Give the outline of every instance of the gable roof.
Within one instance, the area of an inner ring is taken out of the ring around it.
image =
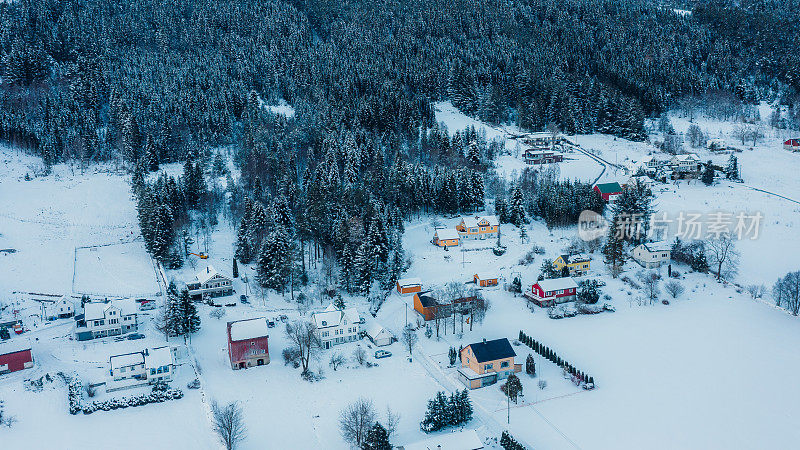
[[[412,278],[406,278],[400,279],[396,282],[402,287],[411,286],[422,285],[421,279],[416,277]]]
[[[500,225],[499,224],[499,220],[496,215],[490,215],[486,216],[483,216],[478,219],[481,220],[486,220],[490,226]]]
[[[367,327],[366,332],[368,336],[374,340],[381,336],[391,337],[391,334],[381,325],[373,320]]]
[[[462,219],[462,223],[463,221],[465,227],[470,228],[477,227],[478,225],[478,219],[477,217],[469,216],[463,216]]]
[[[172,350],[170,346],[163,346],[154,348],[145,350],[145,363],[148,368],[157,368],[162,366],[173,365],[174,363],[172,354]]]
[[[268,328],[266,318],[262,317],[252,319],[228,322],[228,327],[230,339],[232,341],[239,341],[258,338],[267,337],[268,335]]]
[[[694,153],[689,153],[685,154],[675,155],[674,158],[678,161],[698,161],[700,160],[698,155]]]
[[[349,307],[339,311],[331,302],[324,311],[312,313],[312,318],[317,328],[322,328],[336,326],[340,325],[344,319],[348,319],[348,323],[359,323],[361,319],[356,307]]]
[[[228,278],[218,272],[213,266],[209,265],[205,269],[198,273],[196,277],[199,283],[203,284],[213,278],[217,275],[219,275],[223,278]]]
[[[595,187],[599,190],[601,194],[605,194],[618,193],[622,191],[621,185],[617,182],[612,182],[610,183],[606,183],[596,184]]]
[[[144,364],[145,361],[144,356],[142,351],[125,354],[110,356],[109,361],[112,370],[117,368],[131,366],[139,364]]]
[[[501,338],[493,340],[476,343],[468,345],[471,349],[478,363],[511,357],[515,357],[516,354],[507,338]]]
[[[120,315],[124,315],[133,314],[125,304],[121,301],[115,302],[88,302],[84,304],[84,320],[97,320],[104,319],[107,311],[112,308],[116,308],[120,311]]]
[[[436,235],[439,240],[446,240],[459,239],[460,237],[456,229],[449,228],[436,229]]]
[[[32,349],[30,340],[25,337],[16,337],[0,343],[0,355],[4,355],[23,351]]]
[[[560,277],[562,278],[545,279],[537,282],[540,288],[545,292],[549,292],[573,288],[577,288],[577,284],[572,277]]]
[[[672,246],[669,242],[663,241],[654,242],[646,243],[641,244],[646,250],[652,253],[654,252],[658,252],[671,251]]]

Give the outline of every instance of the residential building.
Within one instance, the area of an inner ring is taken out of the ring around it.
[[[796,138],[794,139],[790,139],[786,140],[783,144],[783,146],[785,150],[794,151],[800,151],[800,138]]]
[[[312,320],[316,327],[317,334],[323,348],[328,349],[335,345],[343,343],[355,341],[360,339],[360,331],[362,320],[356,308],[351,307],[340,310],[336,309],[334,305],[330,304],[323,312],[312,313]]]
[[[539,306],[544,307],[552,306],[559,303],[563,303],[576,300],[578,284],[570,277],[561,277],[563,278],[546,279],[539,281],[531,286],[531,292],[526,292],[525,296],[530,300]]]
[[[389,345],[393,342],[394,338],[383,326],[373,320],[366,328],[366,336],[372,341],[374,345],[379,346],[385,346]]]
[[[445,247],[458,246],[460,242],[460,237],[459,233],[455,229],[447,228],[436,229],[432,240],[433,244],[441,247]]]
[[[616,196],[622,194],[622,188],[618,182],[612,182],[610,183],[606,183],[596,184],[593,189],[599,194],[600,194],[604,201],[608,202],[612,202]]]
[[[74,303],[67,297],[62,297],[56,300],[38,299],[36,300],[40,303],[41,311],[41,316],[43,320],[53,320],[61,318],[69,318],[74,316],[75,312]]]
[[[84,304],[84,313],[75,317],[76,321],[75,336],[78,341],[82,341],[110,336],[115,336],[132,332],[137,331],[138,327],[137,315],[129,305],[121,301],[117,302],[89,302]]]
[[[588,255],[580,254],[574,255],[561,255],[553,261],[553,268],[558,271],[563,273],[564,268],[567,267],[569,272],[569,276],[581,276],[589,272],[590,269],[591,259]]]
[[[682,178],[699,176],[702,170],[703,166],[698,155],[694,153],[690,153],[686,154],[674,155],[668,163],[674,174],[674,176]]]
[[[720,138],[714,138],[707,140],[706,147],[709,151],[716,152],[722,152],[727,150],[727,145],[725,140]]]
[[[231,366],[234,370],[269,364],[270,360],[268,345],[268,325],[265,317],[229,322],[227,324],[228,353]]]
[[[441,434],[438,434],[420,441],[406,444],[397,447],[398,450],[479,450],[484,449],[484,444],[474,429],[450,432]]]
[[[499,230],[499,219],[494,215],[479,217],[463,217],[460,223],[456,227],[459,236],[463,239],[479,239],[496,238]]]
[[[396,284],[396,289],[399,294],[410,294],[420,292],[422,287],[422,283],[420,278],[406,278],[402,279],[399,279]]]
[[[563,154],[552,150],[526,149],[523,155],[525,162],[530,165],[536,165],[558,163],[563,161]]]
[[[489,341],[483,340],[482,342],[469,344],[460,351],[461,367],[458,371],[459,378],[470,390],[494,384],[499,380],[507,378],[511,374],[521,371],[521,364],[515,364],[513,359],[517,356],[507,338],[502,338]]]
[[[474,274],[473,279],[477,286],[482,287],[489,287],[498,285],[498,279],[497,275],[485,273]]]
[[[28,369],[33,367],[34,361],[31,350],[31,345],[28,339],[19,337],[0,343],[0,375],[7,373]]]
[[[649,176],[645,175],[638,175],[640,176],[633,175],[623,184],[623,188],[632,187],[636,186],[637,184],[647,188],[652,189],[654,182]]]
[[[169,346],[162,346],[154,348],[147,348],[141,351],[111,356],[109,360],[109,381],[106,388],[109,392],[132,387],[159,382],[172,382],[175,367],[177,349]]]
[[[671,257],[671,244],[665,241],[659,241],[657,242],[643,243],[635,247],[632,251],[633,259],[646,268],[655,268],[659,267],[664,263],[669,261]]]
[[[196,275],[195,280],[187,284],[190,297],[194,300],[206,300],[214,298],[233,295],[232,279],[217,272],[212,266],[208,266]]]
[[[541,132],[532,132],[522,137],[522,143],[537,148],[550,148],[568,143],[566,136],[561,133]]]

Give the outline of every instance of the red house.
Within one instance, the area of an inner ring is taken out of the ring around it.
[[[33,367],[33,360],[30,343],[27,339],[22,338],[18,338],[5,343],[0,344],[0,375]]]
[[[525,293],[525,296],[540,307],[548,307],[560,303],[575,301],[577,294],[577,283],[570,277],[561,277],[563,278],[545,279],[533,284],[529,293]]]
[[[790,140],[786,140],[783,144],[785,150],[796,151],[800,151],[800,139],[788,139]]]
[[[268,327],[266,318],[259,318],[230,322],[227,323],[228,351],[231,366],[234,370],[238,369],[264,365],[268,364],[270,360],[268,350]]]
[[[615,182],[610,183],[606,183],[596,184],[593,189],[600,194],[603,199],[608,202],[612,200],[616,196],[622,194],[622,188],[619,183]]]

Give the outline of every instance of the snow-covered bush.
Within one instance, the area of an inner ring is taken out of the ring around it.
[[[200,380],[197,378],[195,378],[195,379],[188,383],[187,386],[188,389],[199,389],[200,387]]]
[[[163,391],[155,391],[150,394],[144,394],[128,397],[124,397],[101,401],[93,401],[83,406],[79,411],[82,410],[84,414],[91,414],[97,411],[108,411],[130,407],[134,407],[141,406],[153,403],[159,403],[171,400],[179,399],[183,397],[183,392],[179,389],[168,389]]]

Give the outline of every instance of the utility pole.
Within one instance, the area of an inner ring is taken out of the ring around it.
[[[510,398],[508,390],[508,385],[506,382],[506,386],[507,406],[507,424],[510,424]]]

